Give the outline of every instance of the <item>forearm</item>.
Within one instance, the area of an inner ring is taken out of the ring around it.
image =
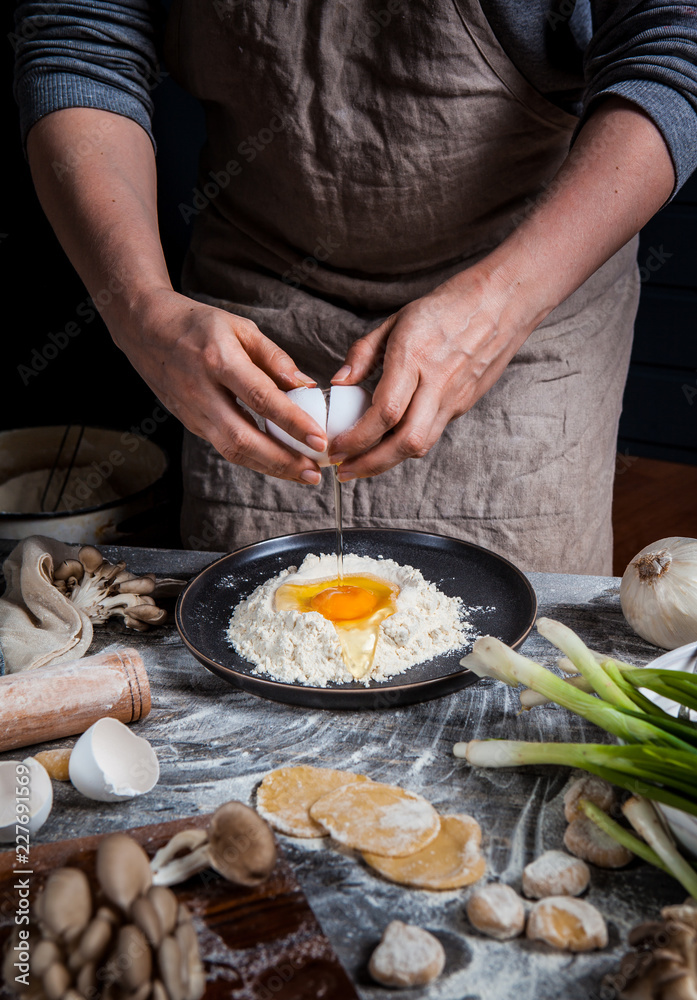
[[[643,112],[621,99],[610,98],[598,107],[583,129],[559,172],[513,233],[480,265],[485,279],[495,287],[508,290],[506,308],[512,328],[529,332],[613,254],[640,230],[669,197],[675,182],[673,163],[660,132]]]
[[[151,140],[138,124],[123,116],[89,108],[71,108],[57,111],[40,120],[29,132],[27,150],[34,183],[43,208],[69,258],[99,306],[113,334],[147,294],[171,286],[159,238],[157,215],[155,161]],[[113,294],[100,295],[105,289]]]

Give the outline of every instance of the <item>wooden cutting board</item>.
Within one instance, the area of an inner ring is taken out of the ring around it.
[[[264,884],[253,889],[235,886],[208,870],[173,888],[177,895],[204,924],[196,924],[207,981],[205,1000],[348,1000],[358,1000],[357,993],[317,921],[287,861],[280,854],[275,869]],[[49,872],[62,865],[83,868],[93,884],[96,849],[104,834],[31,847],[30,856],[30,900],[40,890]],[[15,873],[15,850],[0,853],[0,954],[12,929],[19,891],[13,887],[19,877]],[[206,826],[211,817],[203,815],[161,824],[154,824],[126,831],[138,841],[150,856],[181,829]],[[1,1000],[9,1000],[13,995],[4,984],[0,985]]]

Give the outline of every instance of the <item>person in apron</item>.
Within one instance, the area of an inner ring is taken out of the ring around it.
[[[549,102],[524,80],[499,45],[477,0],[401,5],[377,33],[360,5],[278,4],[266,1],[224,5],[220,18],[208,0],[176,0],[168,25],[167,64],[175,79],[204,103],[209,129],[200,169],[202,186],[237,156],[235,175],[197,217],[182,282],[187,295],[251,320],[321,386],[328,385],[354,343],[396,311],[492,251],[510,233],[566,157],[577,119]],[[344,524],[434,531],[486,546],[529,569],[611,574],[611,503],[618,422],[638,297],[636,241],[629,242],[537,327],[495,384],[467,413],[449,424],[427,457],[404,462],[381,475],[347,482],[343,488]],[[183,455],[184,499],[181,523],[184,544],[228,550],[263,538],[333,525],[333,490],[329,473],[315,489],[284,481],[227,462],[207,440],[186,431]]]
[[[112,336],[159,398],[184,423],[182,536],[186,546],[221,549],[333,524],[332,476],[259,432],[250,413],[269,417],[295,435],[322,431],[278,390],[307,382],[368,383],[375,401],[361,421],[331,445],[343,487],[346,524],[431,530],[485,545],[527,569],[609,574],[611,566],[611,501],[617,427],[638,294],[635,233],[669,196],[679,172],[664,133],[678,127],[678,113],[670,110],[662,133],[647,113],[620,94],[588,114],[569,153],[578,120],[539,94],[514,67],[493,33],[478,0],[386,0],[385,6],[312,0],[174,0],[167,23],[167,70],[203,104],[208,137],[202,152],[191,247],[183,270],[183,296],[172,289],[157,231],[155,162],[138,101],[122,99],[142,67],[131,51],[131,28],[147,33],[150,22],[130,7],[107,12],[130,60],[118,87],[82,92],[82,73],[99,76],[92,42],[68,95],[41,76],[29,40],[18,57],[20,91],[31,90],[31,126],[26,145],[39,196],[91,294],[119,285],[100,309]],[[60,65],[73,66],[73,15],[58,13],[45,43],[68,41]],[[85,8],[84,38],[102,40],[101,10]],[[53,169],[77,149],[85,152],[60,180]]]

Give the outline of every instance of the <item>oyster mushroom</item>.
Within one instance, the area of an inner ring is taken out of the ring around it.
[[[30,966],[32,975],[42,977],[51,965],[61,960],[62,956],[61,950],[54,940],[42,939],[35,945],[30,954]]]
[[[253,886],[260,884],[269,876],[275,864],[276,850],[274,838],[269,826],[254,810],[240,802],[232,801],[221,806],[215,811],[207,830],[207,839],[181,857],[171,857],[185,843],[180,839],[174,851],[168,850],[168,845],[152,859],[154,885],[171,885],[183,881],[206,868],[210,867],[229,881],[240,885]]]
[[[687,905],[665,907],[661,912],[662,921],[651,921],[638,926],[630,932],[628,940],[637,950],[626,954],[620,962],[620,974],[607,976],[604,981],[605,985],[619,991],[615,993],[624,1000],[697,1000],[697,908]]]
[[[54,962],[46,971],[42,978],[42,984],[47,1000],[60,1000],[71,985],[71,977],[66,967],[60,962]]]
[[[179,904],[175,895],[167,886],[154,885],[148,890],[147,899],[151,902],[157,913],[162,927],[163,935],[170,935],[173,931],[177,924]]]
[[[120,928],[112,959],[119,970],[118,982],[122,988],[129,993],[137,991],[145,984],[149,984],[152,973],[152,955],[150,947],[142,931],[133,924],[126,924]]]
[[[69,959],[68,966],[74,971],[86,964],[100,961],[107,952],[113,936],[115,923],[113,919],[109,919],[103,912],[103,908],[101,908],[85,929],[76,947]]]
[[[191,921],[184,920],[178,924],[175,934],[175,939],[180,949],[181,961],[181,974],[185,995],[185,1000],[200,1000],[204,993],[206,984],[204,968],[200,956],[196,932]]]
[[[42,891],[37,897],[35,905],[35,913],[44,936],[47,932],[56,938],[67,943],[74,941],[83,931],[88,923],[92,914],[92,902],[89,882],[84,872],[71,866],[55,870],[50,874]]]
[[[102,555],[96,547],[89,545],[83,545],[79,550],[78,554],[79,560],[87,573],[93,574],[97,571],[104,561]]]
[[[53,575],[54,581],[66,581],[73,580],[76,585],[83,577],[86,569],[78,559],[68,559],[59,564],[54,570]]]
[[[115,616],[121,616],[128,627],[143,631],[152,625],[158,624],[166,618],[166,611],[155,606],[155,601],[150,595],[155,591],[158,581],[154,574],[139,576],[128,571],[123,560],[111,565],[94,546],[82,546],[79,550],[77,559],[68,559],[58,565],[53,574],[54,585],[95,623],[100,624]]]
[[[145,895],[136,899],[130,908],[130,916],[134,924],[144,935],[150,946],[156,949],[162,941],[164,933],[161,919],[152,901]]]
[[[137,898],[147,892],[152,882],[152,875],[148,856],[140,845],[131,837],[124,833],[114,833],[104,838],[100,843],[97,851],[96,874],[105,896],[125,913],[128,913],[132,905]]]
[[[30,979],[25,1000],[195,1000],[201,1000],[205,991],[205,975],[192,914],[166,886],[152,886],[149,859],[142,847],[126,833],[115,833],[100,840],[95,863],[99,896],[107,897],[109,905],[100,905],[93,917],[92,894],[87,876],[79,869],[65,867],[52,872],[33,905],[37,924],[30,925],[29,963]],[[5,953],[2,970],[7,980],[14,975],[12,943]],[[184,838],[184,845],[201,842],[199,838]]]
[[[184,983],[182,977],[182,959],[181,950],[178,943],[174,937],[170,936],[164,938],[158,950],[158,964],[163,983],[167,994],[171,1000],[184,1000],[185,996]]]

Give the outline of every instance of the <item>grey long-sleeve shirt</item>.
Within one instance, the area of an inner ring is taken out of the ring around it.
[[[661,132],[670,151],[677,174],[676,191],[697,166],[697,0],[681,4],[655,0],[482,0],[483,9],[505,52],[531,84],[553,102],[580,116],[581,124],[600,97],[611,94],[622,96],[645,110]],[[139,123],[152,138],[152,88],[158,79],[159,61],[156,40],[164,9],[159,0],[74,0],[52,3],[18,0],[15,17],[15,35],[11,38],[16,54],[15,85],[23,142],[35,121],[55,110],[75,106],[97,108],[125,115]]]

